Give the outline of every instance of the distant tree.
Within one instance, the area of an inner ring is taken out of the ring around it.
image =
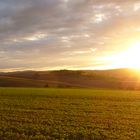
[[[46,83],[44,87],[49,87],[48,83],[47,85]]]

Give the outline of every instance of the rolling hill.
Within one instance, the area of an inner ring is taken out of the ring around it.
[[[68,70],[48,71],[26,71],[14,72],[4,73],[0,73],[0,86],[3,87],[74,87],[93,88],[103,88],[122,89],[140,89],[140,74],[136,71],[128,69],[115,69],[113,70],[82,70],[76,71]]]

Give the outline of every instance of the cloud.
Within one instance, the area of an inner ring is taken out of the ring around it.
[[[86,64],[90,59],[94,59],[105,51],[112,51],[116,50],[116,47],[113,47],[112,44],[119,46],[119,44],[122,40],[122,34],[124,38],[125,37],[133,38],[139,35],[140,23],[140,16],[139,12],[140,8],[140,4],[138,0],[129,0],[125,1],[119,0],[105,0],[75,0],[21,0],[23,1],[15,0],[0,0],[0,62],[1,64],[0,69],[21,68],[27,69],[36,68],[41,68],[45,67],[50,68],[61,66],[62,67],[68,65],[73,66],[82,65],[82,60]],[[90,52],[91,48],[97,49],[92,56]],[[77,57],[70,57],[67,52],[79,56]]]

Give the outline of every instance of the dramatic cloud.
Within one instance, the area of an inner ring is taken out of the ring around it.
[[[85,68],[99,68],[108,65],[102,62],[98,58],[105,56],[112,53],[119,52],[122,45],[126,46],[127,39],[132,40],[139,39],[140,31],[140,4],[139,0],[124,0],[126,1],[118,0],[47,0],[0,0],[0,71],[7,70],[20,70],[33,69],[40,70],[60,68],[71,68],[76,69]]]

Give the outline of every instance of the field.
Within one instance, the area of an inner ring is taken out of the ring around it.
[[[124,140],[131,139],[140,140],[140,91],[113,90],[109,90],[83,89],[71,89],[49,88],[0,88],[0,140],[14,140],[18,139],[22,140],[26,139],[31,140],[53,140],[58,139],[65,140],[108,140],[117,139]]]

